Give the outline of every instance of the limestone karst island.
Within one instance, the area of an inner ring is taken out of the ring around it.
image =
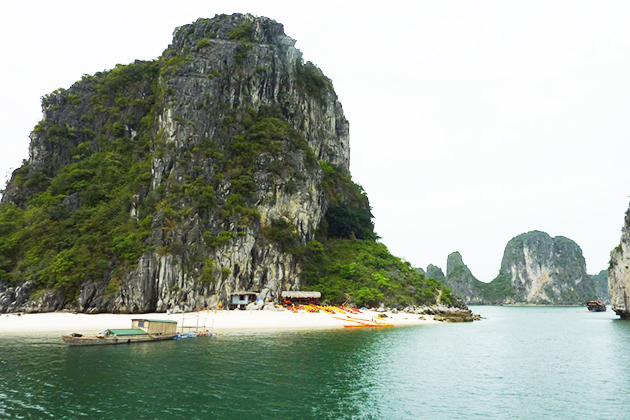
[[[185,312],[248,305],[273,310],[297,297],[286,292],[309,291],[312,302],[353,307],[394,308],[430,314],[460,314],[470,320],[470,313],[445,285],[423,276],[377,241],[367,195],[350,176],[349,126],[332,84],[317,66],[304,60],[281,24],[266,18],[236,14],[203,19],[176,29],[172,43],[155,61],[138,61],[81,79],[67,89],[60,89],[42,98],[43,118],[32,132],[29,159],[13,173],[4,193],[0,210],[0,312],[47,312],[65,310],[89,313],[114,313]]]
[[[567,305],[580,306],[590,301],[610,302],[608,287],[607,270],[602,270],[596,275],[589,275],[586,271],[586,263],[579,245],[567,237],[552,237],[542,231],[533,231],[513,237],[506,245],[498,276],[489,283],[478,280],[464,263],[460,252],[454,252],[448,256],[446,274],[438,267],[430,264],[426,274],[441,281],[468,304],[513,305]]]

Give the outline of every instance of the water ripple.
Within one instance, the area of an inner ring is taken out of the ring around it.
[[[262,332],[244,332],[207,339],[86,348],[68,348],[56,337],[0,337],[0,417],[5,418],[175,418],[337,418],[378,419],[382,418],[481,419],[577,418],[587,412],[596,412],[603,417],[617,417],[624,412],[630,390],[627,378],[630,373],[630,323],[618,322],[604,315],[576,313],[572,308],[477,308],[488,319],[477,323],[377,330]]]

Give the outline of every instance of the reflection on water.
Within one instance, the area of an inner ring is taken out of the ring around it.
[[[455,324],[375,330],[240,333],[192,340],[83,348],[67,348],[57,336],[0,337],[0,418],[75,418],[86,416],[97,418],[390,418],[576,418],[595,412],[597,418],[623,417],[630,393],[630,322],[614,320],[611,312],[595,314],[578,312],[579,308],[514,308],[480,307],[473,309],[488,319],[472,324]]]
[[[294,416],[321,417],[358,416],[370,406],[372,398],[374,356],[381,336],[368,331],[319,331],[306,332],[239,334],[192,340],[113,346],[76,348],[63,346],[57,336],[43,339],[21,336],[19,340],[6,337],[0,338],[0,349],[3,355],[0,379],[8,391],[0,394],[0,414],[73,418],[82,414],[115,412],[120,418],[166,416],[189,418],[203,418],[210,415],[226,418]]]

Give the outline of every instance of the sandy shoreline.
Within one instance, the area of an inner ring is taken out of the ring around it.
[[[0,336],[5,335],[37,333],[95,333],[110,328],[130,328],[132,319],[138,318],[157,319],[165,319],[178,321],[178,327],[182,325],[182,314],[155,313],[151,314],[76,314],[64,312],[24,314],[19,316],[15,314],[0,314]],[[204,311],[185,314],[184,325],[193,327],[197,325],[197,314],[200,328],[205,324],[208,330],[214,325],[214,331],[218,333],[242,330],[273,330],[297,329],[342,328],[353,323],[334,318],[335,317],[343,318],[347,315],[332,315],[325,313],[295,313],[288,311]],[[423,315],[424,320],[420,319],[420,315],[406,313],[390,314],[386,321],[397,326],[405,326],[438,324],[431,315]],[[370,320],[377,313],[367,310],[352,317]]]

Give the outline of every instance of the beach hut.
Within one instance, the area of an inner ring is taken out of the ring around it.
[[[293,304],[297,305],[312,304],[320,304],[321,293],[313,291],[284,291],[280,294],[285,304]]]
[[[171,320],[142,319],[141,319],[132,319],[132,328],[141,330],[148,334],[153,335],[172,335],[176,334],[177,325],[177,321]]]
[[[248,291],[240,291],[231,294],[231,298],[229,304],[229,309],[236,309],[245,308],[250,302],[255,302],[258,296],[258,292]]]

